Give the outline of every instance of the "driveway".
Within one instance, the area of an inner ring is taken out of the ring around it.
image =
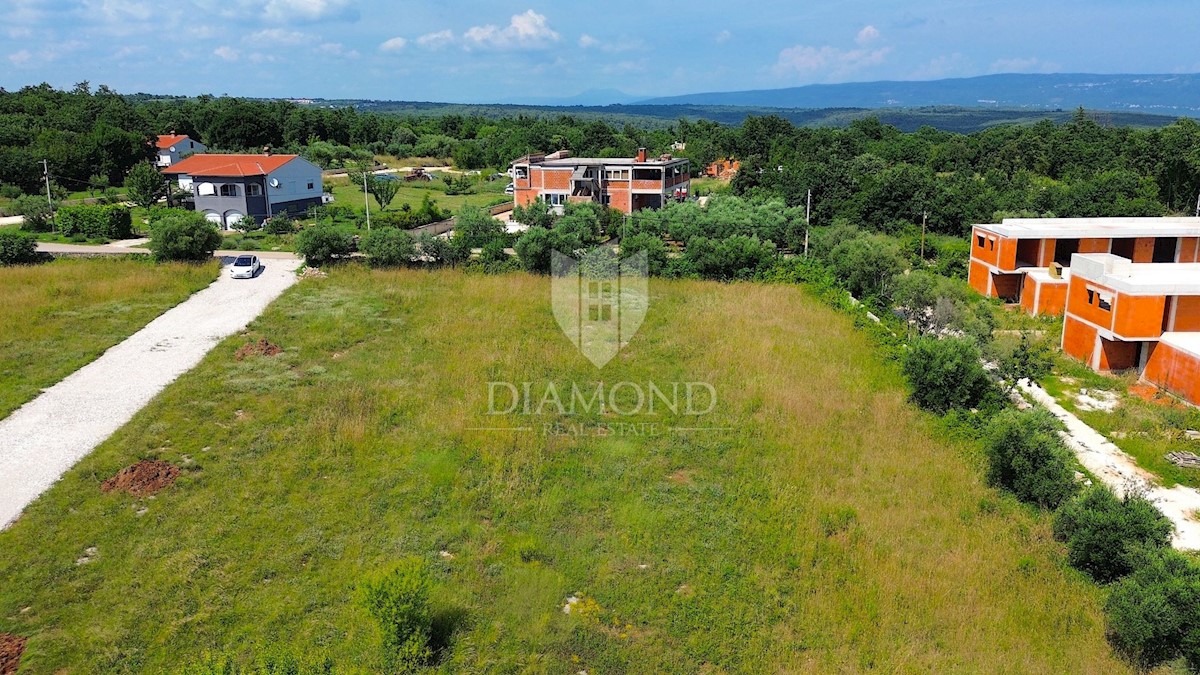
[[[260,276],[249,280],[232,280],[224,268],[218,279],[76,372],[50,388],[0,422],[0,530],[18,518],[23,509],[61,477],[69,469],[122,426],[165,387],[194,366],[222,339],[243,329],[294,282],[299,261],[289,255],[289,259],[268,259]]]

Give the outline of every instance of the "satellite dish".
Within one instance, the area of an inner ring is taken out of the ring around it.
[[[276,178],[272,178],[269,182],[270,186],[276,188],[280,187],[280,181]]]

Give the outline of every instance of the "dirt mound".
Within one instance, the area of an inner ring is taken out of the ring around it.
[[[236,351],[235,355],[236,361],[241,361],[248,356],[273,356],[282,353],[282,348],[275,344],[270,342],[264,338],[260,338],[258,341],[245,344]]]
[[[6,633],[0,633],[0,675],[12,675],[16,673],[19,667],[20,660],[26,645],[26,638]]]
[[[180,473],[180,469],[176,466],[167,462],[159,460],[143,460],[135,464],[125,468],[112,477],[102,483],[101,490],[106,493],[116,490],[123,491],[136,496],[146,496],[151,495],[174,483]]]

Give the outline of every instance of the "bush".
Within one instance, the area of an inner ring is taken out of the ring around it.
[[[705,278],[723,280],[751,279],[770,267],[775,258],[775,246],[770,242],[762,242],[758,238],[741,235],[736,235],[723,239],[711,239],[704,237],[693,237],[688,242],[684,257],[686,261],[696,273]]]
[[[890,291],[889,286],[896,275],[904,269],[905,262],[895,241],[885,236],[859,236],[839,243],[833,247],[828,256],[829,263],[835,274],[842,282],[850,293],[862,300],[872,297],[887,298]]]
[[[390,672],[414,672],[426,663],[431,655],[430,640],[432,628],[432,614],[428,599],[430,584],[428,572],[423,562],[415,558],[408,558],[387,574],[362,582],[359,587],[359,601],[376,621],[382,633],[385,662]]]
[[[13,199],[19,198],[23,194],[21,188],[15,184],[5,184],[0,185],[0,198]]]
[[[22,229],[32,232],[46,232],[51,230],[51,219],[53,215],[53,211],[44,196],[32,195],[24,195],[13,200],[5,209],[6,215],[24,215]]]
[[[200,213],[180,211],[162,217],[152,222],[150,228],[151,234],[149,246],[156,261],[200,261],[209,258],[222,242],[222,237],[215,224],[208,222]]]
[[[331,262],[334,258],[348,255],[354,250],[354,243],[351,235],[328,225],[318,225],[301,230],[296,239],[296,252],[304,257],[309,265],[318,266]]]
[[[1141,494],[1130,492],[1121,500],[1106,486],[1096,485],[1062,507],[1057,514],[1054,523],[1054,535],[1067,545],[1069,562],[1101,583],[1109,583],[1133,571],[1135,558],[1141,548],[1163,548],[1169,544],[1172,526],[1169,520]]]
[[[132,236],[132,222],[129,209],[119,205],[80,205],[78,206],[65,206],[59,209],[57,216],[59,232],[64,236],[70,237],[76,234],[81,234],[90,239],[126,239]]]
[[[281,213],[274,215],[264,223],[264,229],[269,234],[277,235],[290,234],[295,232],[295,223],[286,211]]]
[[[1023,412],[1010,408],[996,416],[989,425],[985,449],[989,461],[988,478],[992,484],[1005,487],[1025,501],[1052,509],[1073,495],[1077,489],[1074,477],[1074,459],[1058,434],[1056,421],[1047,411],[1040,409],[1035,412]]]
[[[35,237],[10,228],[0,229],[0,265],[11,265],[32,263],[37,261],[36,241]]]
[[[943,414],[954,408],[970,409],[976,407],[983,400],[991,386],[990,379],[980,363],[981,353],[973,342],[967,339],[957,338],[938,339],[930,337],[922,337],[913,341],[911,349],[905,356],[903,370],[913,388],[912,400],[924,409]]]
[[[394,228],[379,228],[368,234],[363,243],[363,250],[369,258],[370,264],[377,266],[394,266],[407,265],[411,263],[416,254],[415,241],[408,233]]]
[[[1171,549],[1149,549],[1135,553],[1135,572],[1115,585],[1106,603],[1107,623],[1106,635],[1115,650],[1140,670],[1148,671],[1181,657],[1185,658],[1191,672],[1200,672],[1200,567],[1191,558]]]

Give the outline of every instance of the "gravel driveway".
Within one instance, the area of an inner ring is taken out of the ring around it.
[[[299,259],[264,259],[265,270],[255,279],[231,280],[224,266],[217,281],[150,322],[147,326],[0,421],[0,530],[12,523],[27,505],[54,483],[61,475],[128,421],[162,389],[196,364],[222,339],[244,328],[295,281]]]

